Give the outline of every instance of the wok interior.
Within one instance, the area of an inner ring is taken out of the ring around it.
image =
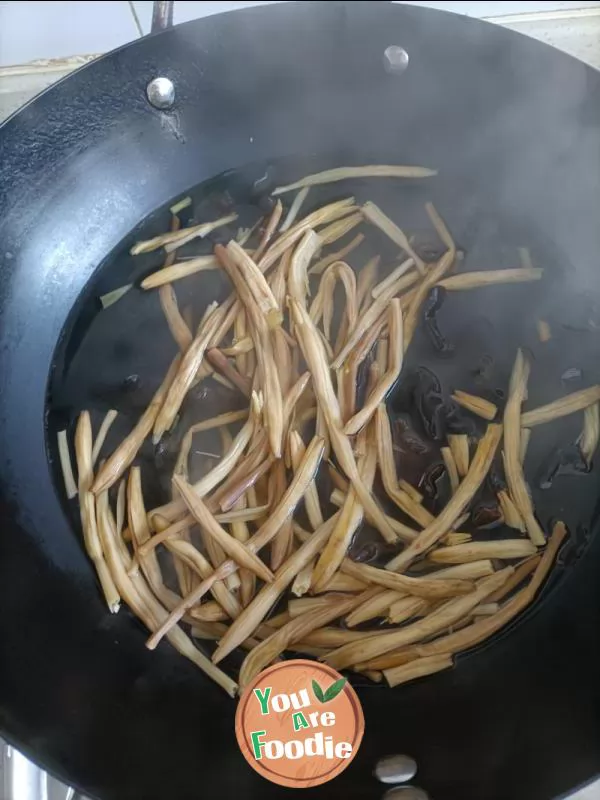
[[[496,286],[448,294],[436,318],[452,353],[438,353],[421,325],[408,351],[400,380],[387,399],[392,417],[420,424],[406,386],[428,370],[439,378],[446,395],[457,388],[487,398],[502,409],[516,350],[523,347],[533,363],[528,405],[529,409],[600,379],[600,368],[594,357],[600,330],[600,310],[594,298],[572,286],[570,264],[554,243],[541,235],[534,222],[494,209],[493,200],[445,183],[443,169],[437,177],[422,181],[358,180],[311,188],[302,215],[328,202],[355,195],[359,204],[371,199],[413,236],[415,244],[430,260],[443,249],[424,211],[424,203],[431,199],[445,220],[465,258],[460,271],[519,267],[519,248],[527,248],[535,266],[544,267],[544,280],[530,284]],[[56,431],[67,427],[71,433],[80,410],[90,409],[95,429],[111,407],[120,411],[103,450],[110,454],[141,415],[178,349],[167,327],[156,291],[139,289],[140,281],[163,264],[162,250],[133,258],[128,251],[133,243],[168,231],[171,204],[180,198],[171,199],[140,224],[101,265],[73,308],[57,349],[47,399],[48,448],[59,496],[64,497],[56,448]],[[183,224],[206,221],[235,209],[240,218],[228,228],[218,230],[206,240],[195,240],[178,251],[178,258],[210,252],[215,242],[231,239],[240,227],[250,227],[270,209],[270,193],[275,186],[339,162],[327,157],[255,164],[221,175],[189,190],[193,205],[181,213]],[[555,451],[575,442],[581,430],[581,415],[574,415],[534,430],[525,466],[539,520],[548,532],[553,519],[562,518],[576,535],[573,547],[579,550],[593,524],[598,472],[556,478],[550,490],[539,489],[539,477]],[[176,426],[156,447],[147,440],[139,454],[147,509],[171,499],[171,475],[183,433],[196,421],[245,406],[245,398],[208,378],[189,393]],[[211,270],[174,282],[180,309],[191,309],[194,329],[209,302],[225,298],[231,289],[224,272]],[[381,279],[397,263],[397,249],[374,229],[369,229],[365,242],[347,260],[357,270],[376,252],[382,255]],[[189,466],[192,480],[199,478],[223,451],[217,431],[196,440]],[[427,469],[441,461],[436,445],[425,459],[399,456],[398,475],[417,486]],[[102,310],[98,297],[129,282],[135,286],[110,308]],[[356,554],[367,542],[383,545],[377,533],[363,526],[351,548]],[[541,318],[549,323],[553,338],[542,344],[535,323]],[[67,510],[76,530],[80,527],[75,503]],[[441,511],[439,496],[428,500],[432,512]],[[574,368],[579,371],[567,386],[564,375]],[[351,239],[356,230],[330,248],[330,252]],[[488,531],[477,531],[477,539],[488,538]],[[283,197],[288,208],[295,193]],[[322,485],[321,497],[328,497],[327,487]]]

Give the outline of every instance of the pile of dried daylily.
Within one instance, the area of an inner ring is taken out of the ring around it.
[[[462,435],[449,436],[441,452],[452,492],[437,518],[426,509],[419,489],[398,479],[385,397],[398,378],[429,292],[438,285],[449,291],[539,279],[543,271],[532,267],[456,274],[457,250],[448,229],[431,203],[425,209],[446,251],[434,264],[423,261],[404,232],[373,203],[357,206],[353,198],[331,203],[297,220],[309,186],[355,177],[422,178],[434,173],[427,169],[383,166],[331,170],[276,190],[274,195],[300,189],[285,216],[279,199],[260,231],[247,231],[212,254],[175,262],[177,247],[233,220],[234,215],[182,230],[175,212],[171,232],[134,246],[134,254],[165,248],[167,264],[141,284],[146,290],[158,286],[165,316],[180,351],[147,409],[119,447],[96,466],[115,412],[110,412],[94,440],[88,412],[80,414],[75,437],[78,484],[73,478],[65,432],[58,439],[69,497],[78,493],[85,543],[112,613],[124,601],[152,632],[147,646],[154,649],[164,636],[233,696],[238,685],[216,665],[239,645],[247,651],[238,680],[242,686],[287,649],[321,658],[338,669],[349,667],[392,686],[451,666],[453,654],[477,644],[503,626],[534,599],[567,532],[558,522],[547,541],[533,510],[522,467],[530,427],[585,409],[581,451],[589,463],[599,438],[598,385],[525,413],[529,364],[518,352],[502,421],[491,402],[457,390],[453,400],[489,424],[477,443]],[[139,466],[132,466],[143,442],[151,436],[155,444],[175,423],[188,390],[211,374],[248,398],[247,411],[225,413],[195,424],[185,433],[173,477],[173,501],[150,511],[145,507]],[[503,456],[507,487],[497,495],[505,524],[515,530],[512,538],[478,542],[460,530],[495,457]],[[224,302],[209,304],[196,331],[189,330],[171,285],[178,279],[206,269],[222,269],[234,289]],[[391,238],[403,254],[401,263],[379,281],[377,257],[356,272],[344,260],[361,242],[372,225]],[[353,562],[346,552],[363,519],[399,552],[384,568]],[[219,428],[226,446],[221,460],[195,484],[188,481],[188,457],[194,436]],[[400,518],[386,514],[372,492],[377,473]],[[178,579],[177,590],[164,579],[158,552],[169,553]],[[331,473],[335,488],[330,498],[318,495],[318,477],[321,470]],[[357,375],[370,364],[365,401],[357,402]],[[326,249],[360,226],[365,229],[335,253]],[[190,637],[219,642],[210,659]],[[334,314],[334,292],[341,289],[345,298],[341,314]],[[371,619],[378,622],[370,631],[353,627]],[[286,596],[288,601],[274,617],[269,612]],[[309,282],[317,276],[319,288],[309,297]]]

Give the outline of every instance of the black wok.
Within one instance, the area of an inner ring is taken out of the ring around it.
[[[234,739],[234,703],[165,643],[153,654],[144,649],[145,631],[127,611],[109,617],[49,463],[46,421],[53,370],[66,368],[81,305],[91,282],[128,249],[141,222],[195,184],[229,169],[295,156],[295,178],[306,166],[406,162],[438,167],[441,177],[409,198],[411,206],[433,197],[465,251],[488,252],[488,267],[504,246],[527,245],[553,265],[557,277],[537,302],[554,326],[570,330],[569,314],[591,315],[600,296],[597,273],[600,248],[600,75],[568,56],[500,28],[445,13],[383,3],[286,3],[213,17],[142,39],[83,68],[32,102],[0,128],[0,648],[0,732],[55,774],[97,798],[279,797],[286,791],[263,780],[243,761]],[[419,763],[418,783],[436,800],[550,800],[600,773],[600,538],[595,535],[598,473],[556,484],[551,499],[535,497],[543,523],[560,513],[570,525],[572,539],[537,605],[506,632],[460,660],[456,669],[397,690],[359,686],[367,733],[355,761],[335,782],[312,790],[314,797],[377,797],[381,789],[371,774],[375,760],[386,753],[409,752]],[[558,393],[556,378],[580,354],[591,383],[598,380],[597,341],[589,331],[556,339],[550,358],[540,360],[538,393]],[[518,292],[476,312],[490,318],[509,352],[527,335],[530,295]],[[177,102],[169,112],[157,111],[146,101],[145,85],[160,74],[174,81]],[[409,68],[399,76],[383,70],[383,51],[391,44],[407,48]]]

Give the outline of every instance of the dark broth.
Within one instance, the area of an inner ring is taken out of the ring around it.
[[[432,200],[448,225],[463,255],[460,271],[519,267],[518,247],[528,247],[534,264],[545,268],[543,281],[430,296],[405,361],[402,377],[388,399],[399,475],[425,494],[424,505],[437,514],[449,497],[448,483],[441,465],[440,449],[448,432],[479,436],[486,424],[450,401],[450,393],[457,388],[490,399],[502,410],[516,348],[525,347],[532,361],[528,409],[577,389],[560,378],[576,367],[583,387],[600,381],[600,364],[596,356],[600,333],[600,310],[589,297],[568,286],[568,261],[527,222],[496,215],[489,198],[461,196],[459,187],[448,187],[438,178],[421,181],[373,180],[349,181],[311,189],[301,215],[331,201],[354,195],[359,203],[372,199],[409,234],[423,257],[433,261],[443,249],[424,212],[424,202]],[[48,388],[47,411],[48,450],[60,496],[64,497],[56,446],[56,431],[67,427],[71,441],[77,415],[83,409],[90,410],[95,432],[110,407],[120,412],[102,451],[105,456],[124,438],[145,408],[177,351],[164,319],[156,291],[141,291],[139,282],[164,264],[163,250],[132,258],[128,253],[132,243],[168,231],[172,199],[143,222],[108,256],[84,291],[70,317],[58,347]],[[205,240],[195,240],[177,251],[178,258],[211,252],[213,244],[231,239],[240,227],[250,227],[272,207],[270,192],[277,185],[330,165],[326,159],[250,166],[191,188],[192,205],[180,213],[183,225],[209,220],[235,209],[240,220]],[[573,446],[582,428],[581,413],[533,431],[525,467],[540,520],[547,530],[552,519],[559,517],[585,538],[592,525],[598,487],[598,470],[583,476],[575,469],[555,469],[549,482],[544,465]],[[174,429],[155,447],[147,440],[139,453],[147,509],[171,500],[171,475],[183,434],[195,422],[248,405],[245,397],[208,378],[188,394]],[[232,288],[222,272],[212,270],[174,283],[180,309],[191,315],[195,327],[209,302],[225,298]],[[397,249],[378,230],[362,225],[367,240],[347,260],[357,271],[376,252],[382,256],[379,280],[398,263]],[[190,457],[190,477],[196,480],[215,464],[223,449],[218,431],[196,435]],[[396,552],[365,524],[351,545],[350,556],[379,565]],[[504,526],[474,527],[471,521],[462,528],[479,539],[507,537]],[[102,310],[98,297],[131,281],[135,287],[110,308]],[[475,500],[479,521],[489,522],[490,477]],[[329,509],[330,482],[324,468],[319,488],[323,507]],[[535,322],[541,318],[549,322],[553,338],[541,344]],[[75,528],[79,528],[76,500],[67,508]],[[376,486],[388,513],[401,515]],[[335,251],[356,234],[356,230],[330,248]],[[288,208],[296,193],[282,196]],[[575,555],[581,552],[581,538],[576,538]],[[541,473],[548,489],[535,479]]]

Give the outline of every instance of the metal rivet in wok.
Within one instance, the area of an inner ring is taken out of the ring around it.
[[[417,771],[417,765],[414,759],[409,756],[400,754],[382,757],[377,763],[374,772],[375,777],[380,781],[384,783],[391,784],[403,783],[412,779],[415,775]]]
[[[384,66],[387,72],[395,74],[399,74],[405,71],[409,62],[409,57],[407,52],[403,47],[396,45],[389,45],[384,52]]]
[[[163,110],[171,108],[175,99],[175,88],[173,82],[169,79],[165,77],[157,77],[148,83],[146,90],[147,97],[152,106],[158,109]]]
[[[389,790],[383,796],[382,800],[429,800],[429,796],[421,788],[405,786],[407,787],[396,787]]]

